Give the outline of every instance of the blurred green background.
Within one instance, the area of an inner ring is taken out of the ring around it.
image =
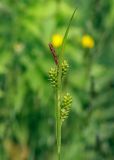
[[[70,71],[65,85],[71,93],[73,97],[73,103],[71,112],[69,118],[63,125],[62,138],[62,160],[114,160],[114,0],[0,0],[0,160],[56,160],[55,122],[54,115],[54,92],[49,83],[48,76],[48,71],[52,65],[54,67],[54,62],[48,47],[48,43],[52,41],[52,36],[55,34],[60,34],[63,36],[72,13],[76,6],[78,9],[76,15],[72,23],[69,34],[65,51],[65,55],[70,64]],[[86,50],[81,44],[81,40],[84,34],[89,34],[94,39],[95,43],[94,48]],[[84,75],[87,69],[83,62],[87,60],[84,57],[86,51],[90,54],[88,63],[92,76],[85,77]]]

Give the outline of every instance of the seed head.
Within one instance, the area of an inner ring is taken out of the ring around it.
[[[62,122],[66,119],[68,118],[69,113],[71,109],[72,99],[71,95],[68,93],[63,97],[63,100],[61,106],[61,122]]]
[[[69,65],[67,61],[65,59],[62,63],[62,77],[63,77],[67,74],[69,67]]]
[[[55,68],[51,68],[49,72],[49,80],[50,82],[53,87],[57,87],[57,69]]]

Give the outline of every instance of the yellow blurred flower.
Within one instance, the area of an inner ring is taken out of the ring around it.
[[[92,37],[89,35],[84,35],[82,38],[82,46],[85,48],[93,48],[95,44],[93,37]]]
[[[60,47],[62,44],[63,40],[63,36],[59,34],[54,34],[52,37],[52,43],[54,47]]]

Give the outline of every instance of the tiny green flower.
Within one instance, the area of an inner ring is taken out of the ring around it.
[[[63,77],[67,74],[69,67],[69,65],[67,61],[65,59],[62,63],[62,77]]]
[[[65,122],[63,121],[68,118],[69,113],[71,109],[72,100],[72,96],[68,93],[63,97],[63,100],[61,106],[61,122]]]
[[[50,82],[53,87],[57,87],[57,69],[55,68],[51,68],[49,72],[49,80]]]

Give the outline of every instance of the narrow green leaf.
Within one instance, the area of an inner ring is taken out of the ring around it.
[[[66,41],[66,40],[68,36],[69,31],[71,24],[72,21],[75,14],[77,10],[77,8],[76,8],[73,13],[71,17],[67,28],[63,39],[62,47],[60,57],[62,57],[64,52]]]

